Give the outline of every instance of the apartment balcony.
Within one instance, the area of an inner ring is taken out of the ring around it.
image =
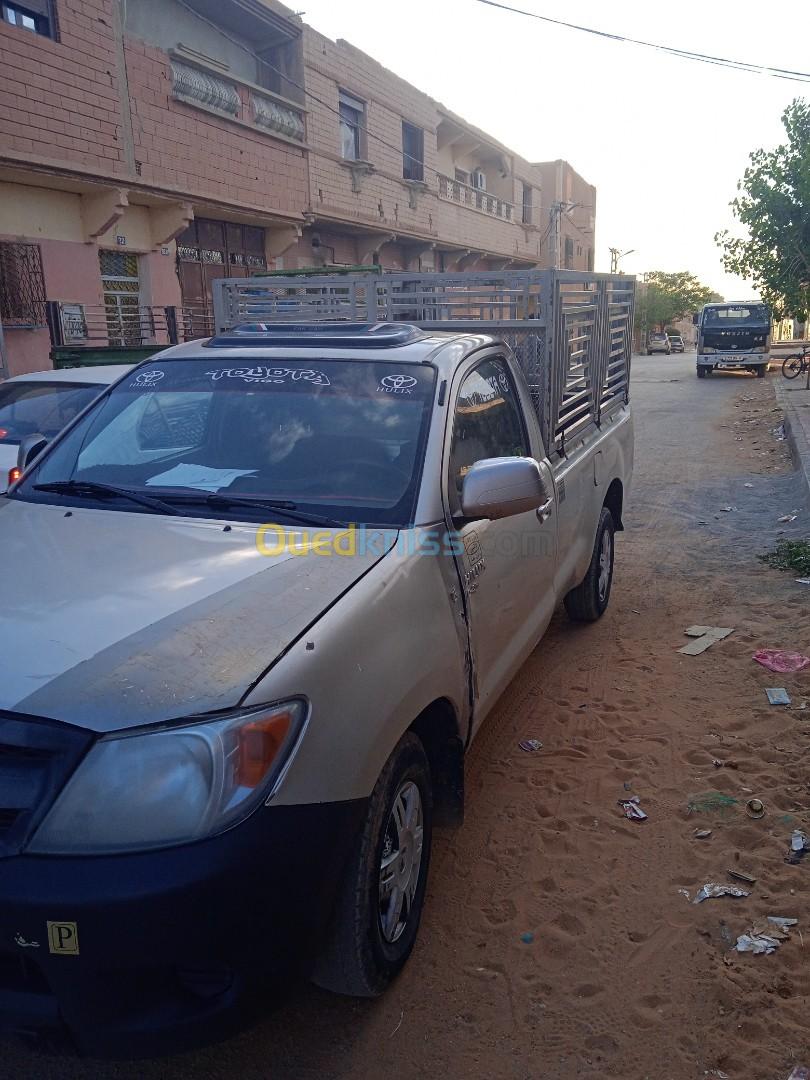
[[[440,173],[438,173],[438,191],[439,197],[446,200],[493,217],[510,222],[514,221],[514,205],[482,190]]]

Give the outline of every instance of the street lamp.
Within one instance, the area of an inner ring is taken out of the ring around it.
[[[630,254],[634,253],[636,249],[628,249],[627,251],[621,252],[618,248],[613,247],[609,248],[611,258],[610,273],[619,273],[618,266],[619,260]]]

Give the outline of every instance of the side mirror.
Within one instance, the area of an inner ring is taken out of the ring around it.
[[[506,457],[485,459],[474,464],[464,477],[461,496],[462,512],[466,518],[496,520],[538,509],[550,500],[537,462],[530,458]]]
[[[698,313],[694,313],[692,316],[692,321],[693,325],[697,326],[699,321],[699,317]]]
[[[39,433],[34,433],[26,436],[21,440],[18,451],[17,466],[23,473],[35,459],[45,448],[48,444],[49,440],[43,435]]]

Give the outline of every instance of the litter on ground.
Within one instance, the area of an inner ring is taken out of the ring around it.
[[[763,801],[757,798],[750,798],[746,804],[746,812],[749,817],[756,819],[764,817],[765,813],[765,807]]]
[[[763,920],[759,920],[743,934],[738,937],[735,948],[739,953],[748,952],[758,955],[773,953],[780,945],[790,937],[790,929],[798,924],[798,919],[775,916],[770,916]]]
[[[722,883],[706,883],[698,892],[692,902],[694,904],[698,904],[709,898],[716,898],[727,896],[737,898],[741,898],[749,896],[749,892],[739,887]]]
[[[795,673],[810,665],[810,657],[798,653],[766,648],[758,650],[753,656],[754,660],[771,671],[782,673]]]
[[[766,688],[765,692],[767,696],[768,700],[771,705],[788,705],[792,702],[785,688]]]
[[[706,626],[693,626],[686,629],[684,633],[695,640],[682,647],[679,652],[686,655],[698,655],[703,652],[717,642],[724,639],[734,632],[734,628]]]
[[[738,803],[737,799],[725,793],[716,791],[710,791],[701,794],[690,796],[687,806],[688,813],[698,813],[702,814],[717,813],[722,815],[730,813]]]
[[[629,799],[622,800],[618,800],[618,805],[620,805],[626,817],[632,820],[646,820],[648,816],[639,805],[640,800],[638,796],[634,796]]]
[[[794,830],[791,837],[790,850],[784,861],[794,866],[802,860],[810,849],[810,842],[805,834],[800,830]]]
[[[756,884],[756,879],[753,877],[743,872],[734,870],[727,870],[727,875],[746,884],[752,885]]]
[[[527,752],[536,752],[541,749],[543,745],[541,741],[534,738],[521,740],[518,745],[523,750]]]

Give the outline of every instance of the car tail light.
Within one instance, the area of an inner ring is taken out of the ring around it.
[[[16,466],[9,470],[8,479],[8,487],[10,487],[20,479],[22,475],[22,471],[23,470]]]

